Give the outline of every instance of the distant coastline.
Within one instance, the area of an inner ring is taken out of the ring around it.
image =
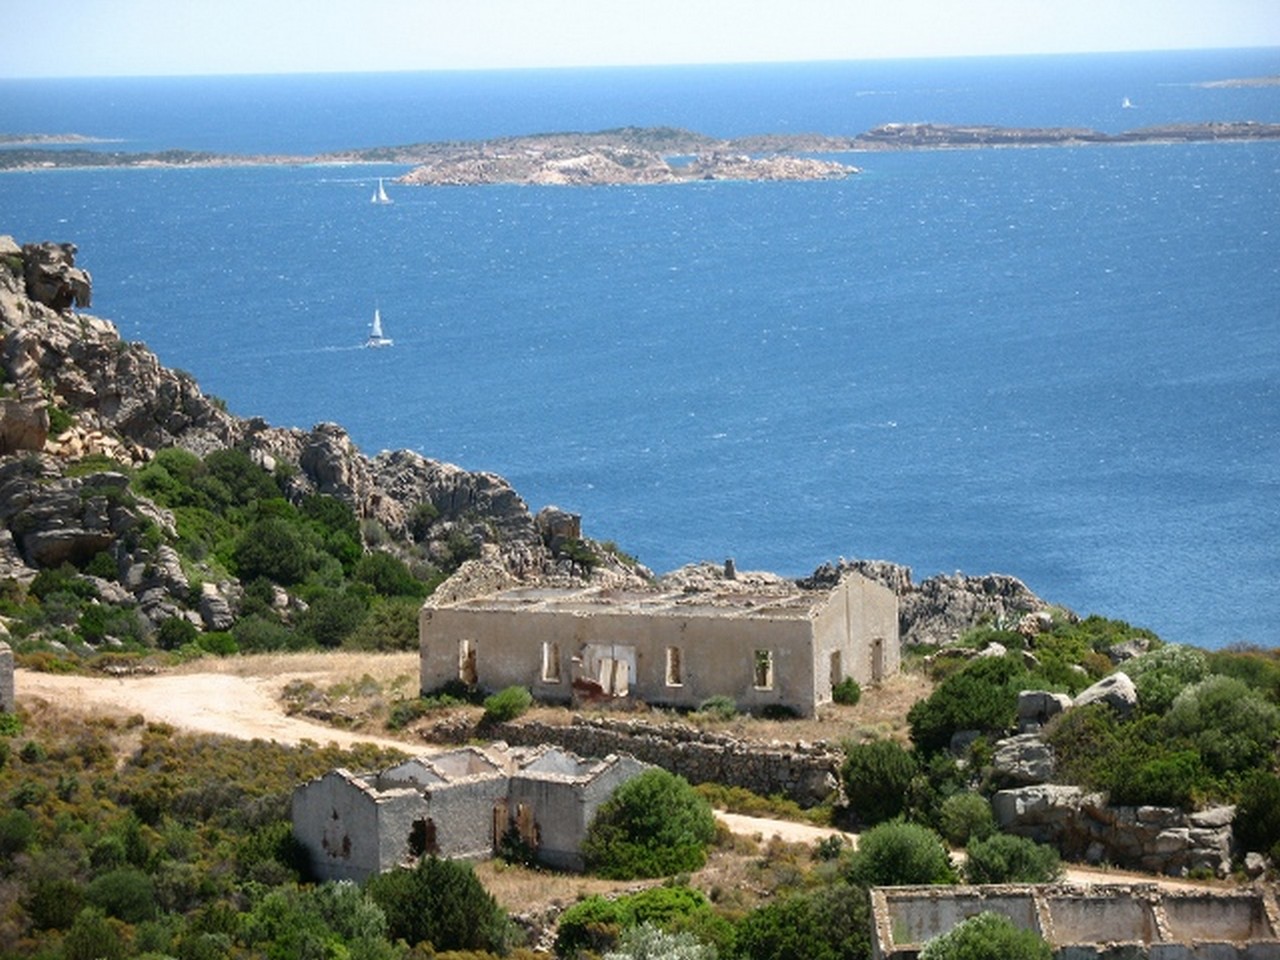
[[[241,155],[176,149],[154,152],[86,149],[76,144],[109,142],[77,134],[0,134],[0,171],[31,171],[67,168],[160,168],[229,166],[399,164],[413,167],[398,182],[417,185],[470,185],[505,183],[584,185],[666,183],[702,180],[811,180],[843,177],[858,173],[857,167],[818,157],[884,151],[1268,141],[1280,139],[1280,124],[1237,121],[1158,125],[1112,134],[1086,128],[906,123],[885,124],[851,137],[819,134],[765,134],[724,140],[672,127],[626,127],[587,133],[540,134],[475,141],[450,141],[345,150],[308,155]],[[1280,77],[1246,81],[1215,81],[1219,84],[1279,82]]]

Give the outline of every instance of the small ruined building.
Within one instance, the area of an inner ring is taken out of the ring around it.
[[[829,589],[808,589],[774,576],[736,575],[728,566],[723,577],[644,590],[597,587],[522,587],[473,598],[425,603],[420,615],[421,689],[427,694],[454,680],[489,691],[517,685],[529,688],[537,699],[556,703],[582,699],[632,698],[653,705],[692,709],[711,696],[728,696],[744,712],[786,707],[805,717],[813,715],[817,706],[831,701],[833,686],[850,677],[865,685],[897,673],[900,661],[897,596],[890,590],[852,571]]]
[[[291,798],[294,836],[307,849],[313,874],[319,879],[362,881],[373,874],[412,864],[424,856],[481,859],[492,855],[506,841],[518,840],[540,862],[559,869],[583,869],[581,846],[594,813],[619,785],[650,767],[625,754],[586,760],[554,746],[520,749],[499,745],[485,749],[470,747],[411,759],[378,772],[358,774],[339,768],[298,787]]]
[[[1088,960],[1106,958],[1165,960],[1274,960],[1280,956],[1280,918],[1274,893],[1264,888],[1163,890],[1155,884],[1119,884],[1090,886],[1046,885],[911,886],[874,888],[871,893],[873,924],[873,957],[877,960],[915,960],[927,941],[945,933],[969,917],[987,911],[1003,915],[1020,928],[1035,931],[1049,943],[1057,960]]]

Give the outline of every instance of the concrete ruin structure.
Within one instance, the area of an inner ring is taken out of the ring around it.
[[[14,677],[15,662],[12,650],[6,642],[0,640],[0,713],[16,713],[15,675]]]
[[[498,745],[487,748],[466,747],[443,753],[417,757],[376,772],[359,774],[339,768],[298,787],[293,793],[291,815],[295,836],[308,852],[312,873],[317,879],[362,881],[371,875],[400,866],[410,866],[424,856],[477,859],[489,857],[505,842],[516,840],[541,863],[560,869],[580,870],[584,867],[581,846],[596,811],[618,786],[650,767],[626,755],[612,755],[602,759],[584,759],[551,745],[521,750]]]
[[[910,886],[874,888],[871,892],[873,927],[873,957],[877,960],[915,960],[927,941],[947,932],[966,919],[986,911],[1004,915],[1020,928],[1035,931],[1052,946],[1056,960],[1094,960],[1098,958],[1161,960],[1277,960],[1280,956],[1280,917],[1274,891],[1265,888],[1164,890],[1155,884],[1120,884],[1091,886],[1057,885]]]
[[[421,688],[425,695],[455,681],[490,691],[516,685],[526,687],[542,702],[630,698],[655,706],[693,709],[712,696],[728,696],[743,712],[782,708],[811,717],[818,706],[831,701],[833,688],[847,678],[871,685],[899,671],[898,597],[889,589],[850,570],[831,588],[807,589],[781,578],[738,574],[727,564],[724,576],[691,586],[687,583],[649,589],[594,587],[520,587],[471,598],[426,602],[420,614]]]

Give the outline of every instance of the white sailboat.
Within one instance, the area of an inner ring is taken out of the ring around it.
[[[391,204],[393,201],[386,192],[383,183],[383,179],[379,177],[377,188],[371,198],[371,202],[375,204]]]
[[[372,348],[387,347],[393,345],[394,340],[384,335],[382,325],[379,309],[375,308],[374,317],[371,326],[369,335],[364,344],[365,347]]]

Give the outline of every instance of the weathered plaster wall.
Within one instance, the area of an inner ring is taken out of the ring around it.
[[[11,713],[16,711],[15,681],[14,670],[14,657],[11,649],[6,642],[0,640],[0,713]]]
[[[292,799],[292,817],[295,835],[309,853],[312,872],[322,879],[362,881],[379,870],[380,861],[377,802],[371,792],[354,783],[350,772],[338,768],[294,792]]]
[[[588,644],[607,644],[634,648],[635,675],[629,678],[629,697],[657,705],[694,707],[713,695],[730,695],[744,711],[781,703],[806,714],[811,713],[815,679],[809,620],[792,618],[649,615],[604,609],[582,614],[562,611],[471,609],[460,607],[425,608],[420,615],[421,688],[426,693],[459,678],[459,642],[473,640],[476,651],[476,679],[481,689],[496,690],[513,685],[528,686],[539,700],[568,701]],[[771,689],[759,689],[755,682],[754,651],[770,650],[773,660]],[[667,647],[680,650],[681,673],[679,685],[667,684]],[[558,680],[544,677],[544,644],[558,651]]]
[[[427,804],[427,814],[435,824],[439,856],[477,859],[491,856],[494,848],[494,809],[507,798],[509,780],[504,776],[461,782],[431,789]]]

